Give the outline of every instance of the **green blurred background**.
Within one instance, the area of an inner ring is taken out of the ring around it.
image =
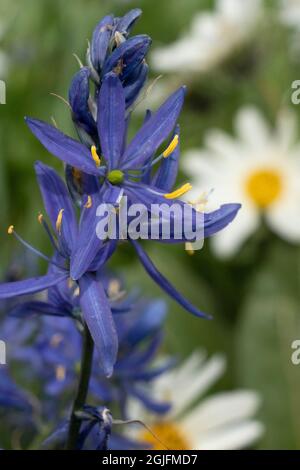
[[[168,247],[147,243],[147,250],[163,273],[192,301],[202,309],[214,315],[214,321],[200,321],[182,311],[174,302],[170,301],[166,348],[170,351],[186,355],[197,347],[204,348],[210,353],[224,352],[228,359],[227,375],[216,387],[222,389],[248,387],[262,393],[263,403],[259,417],[266,425],[266,432],[258,447],[265,448],[300,448],[300,368],[291,363],[291,342],[300,338],[300,278],[300,247],[289,245],[272,234],[262,225],[260,229],[231,261],[220,261],[211,252],[209,243],[192,257],[187,255],[182,247]],[[74,134],[67,107],[49,92],[67,97],[69,80],[78,68],[72,52],[84,59],[87,42],[96,23],[103,15],[110,12],[120,16],[130,8],[141,7],[144,14],[133,32],[149,34],[153,39],[153,46],[175,40],[188,26],[195,11],[212,7],[213,1],[187,0],[147,0],[133,1],[67,0],[0,0],[0,18],[7,28],[0,42],[0,48],[8,54],[10,63],[5,79],[7,86],[7,104],[0,106],[0,218],[1,274],[3,275],[12,259],[22,252],[16,241],[7,235],[7,225],[14,224],[19,233],[36,246],[50,253],[48,241],[36,219],[42,205],[33,169],[34,160],[40,159],[62,171],[60,162],[48,154],[28,131],[23,118],[27,114],[48,121],[53,116],[61,129],[70,134]],[[276,2],[266,2],[269,9],[268,19],[253,40],[247,44],[242,53],[237,53],[218,68],[199,77],[189,89],[181,120],[183,149],[202,146],[204,132],[214,126],[232,132],[232,119],[242,104],[256,104],[272,122],[282,104],[289,104],[291,83],[300,77],[300,59],[291,58],[287,52],[291,38],[290,32],[274,23],[273,12]],[[121,269],[130,286],[138,284],[146,294],[162,295],[135,261],[129,248],[124,244],[112,261],[112,265]],[[133,126],[138,126],[143,117],[137,116]],[[300,106],[293,108],[300,118]]]

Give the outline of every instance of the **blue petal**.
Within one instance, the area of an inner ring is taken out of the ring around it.
[[[91,43],[90,51],[90,55],[92,63],[95,69],[100,72],[107,54],[108,48],[112,33],[113,25],[113,15],[107,15],[99,22],[94,30]]]
[[[117,24],[116,29],[118,31],[123,34],[128,35],[130,31],[139,17],[140,17],[142,13],[141,9],[137,8],[131,10],[120,19]]]
[[[36,137],[48,151],[64,162],[69,164],[89,174],[100,175],[104,170],[97,168],[89,150],[86,146],[69,137],[54,127],[42,121],[29,118],[25,118],[27,124],[32,132]]]
[[[61,273],[60,276],[57,272],[56,274],[48,274],[44,276],[36,277],[27,279],[22,281],[18,281],[0,284],[0,299],[5,299],[12,298],[17,296],[31,294],[36,293],[49,288],[62,281],[67,278],[67,273]]]
[[[70,274],[72,279],[76,280],[80,278],[86,271],[90,270],[90,266],[93,262],[100,249],[104,241],[99,239],[96,232],[96,228],[100,218],[96,216],[98,206],[100,203],[99,196],[95,194],[90,197],[92,203],[92,207],[83,207],[80,220],[79,229],[79,233],[76,244],[71,255],[70,266]]]
[[[0,400],[0,407],[9,407],[28,412],[32,411],[32,405],[30,404],[29,397],[26,393],[21,390],[10,377],[7,371],[1,369],[1,377]]]
[[[88,102],[90,94],[89,84],[90,72],[89,67],[83,67],[74,75],[69,91],[69,100],[72,110],[72,117],[74,122],[85,130],[88,134],[93,135],[97,135],[97,129],[96,124],[94,120],[90,111]]]
[[[241,207],[241,204],[223,204],[218,210],[205,214],[204,215],[204,234],[205,238],[211,236],[220,231],[232,222],[236,216]]]
[[[63,246],[69,255],[75,242],[77,235],[77,223],[76,216],[69,193],[64,183],[55,170],[50,167],[39,162],[36,162],[35,167],[36,174],[46,210],[54,230],[56,233],[56,223],[59,212],[63,209],[64,210],[60,234],[58,234],[59,240],[61,236]]]
[[[119,162],[123,145],[125,130],[125,99],[124,92],[120,79],[114,74],[109,74],[104,79],[99,93],[98,112],[98,129],[101,145],[102,152],[108,164],[110,170],[118,167],[118,162]]]
[[[64,449],[65,447],[68,435],[69,423],[68,421],[63,421],[65,422],[60,423],[54,431],[42,442],[41,447],[44,450],[48,449],[49,450],[53,450]]]
[[[136,371],[140,369],[144,369],[146,365],[154,359],[161,344],[162,343],[163,335],[161,331],[155,333],[155,334],[149,343],[145,348],[141,350],[133,349],[124,357],[119,359],[116,366],[116,370],[119,375],[128,375],[128,371]]]
[[[14,308],[10,310],[10,315],[16,317],[25,318],[29,317],[33,315],[42,315],[57,316],[61,317],[70,316],[70,311],[65,310],[57,307],[49,303],[40,301],[31,301],[29,302],[24,302],[15,306]]]
[[[234,220],[241,206],[240,204],[226,204],[221,206],[218,210],[208,213],[204,213],[198,212],[181,200],[169,200],[164,198],[162,194],[155,192],[151,186],[140,183],[127,182],[123,184],[128,195],[129,193],[131,202],[140,203],[144,204],[148,209],[149,213],[158,225],[156,239],[151,233],[151,219],[148,225],[143,225],[143,237],[162,243],[173,244],[185,242],[192,242],[211,236],[224,228]],[[170,210],[174,203],[182,209],[178,212]],[[167,222],[170,233],[165,231]],[[176,224],[178,217],[182,218],[180,222]],[[177,231],[174,231],[175,226]]]
[[[105,375],[109,377],[112,375],[114,365],[117,359],[118,345],[118,339],[112,314],[109,303],[102,285],[92,274],[86,274],[79,280],[80,294],[80,303],[85,321],[89,329],[95,344]]]
[[[91,196],[92,206],[88,208],[84,208],[81,216],[79,234],[77,242],[72,254],[71,259],[70,273],[72,278],[76,280],[80,278],[86,271],[89,271],[95,268],[95,262],[97,258],[97,261],[96,269],[101,260],[106,259],[107,254],[113,246],[112,245],[108,248],[108,252],[104,250],[100,255],[99,251],[103,246],[104,241],[98,238],[97,231],[97,224],[101,221],[101,217],[97,215],[97,209],[100,204],[113,203],[112,197],[114,196],[116,201],[119,198],[120,188],[108,186],[105,186],[103,190],[103,194],[95,194]],[[106,221],[106,215],[102,216]],[[101,258],[99,261],[98,254]]]
[[[158,170],[153,179],[152,184],[156,187],[162,190],[170,193],[175,183],[177,178],[179,162],[180,152],[180,145],[178,144],[174,151],[166,158],[163,159]],[[175,134],[179,135],[179,126],[177,126],[174,133],[173,138]]]
[[[162,327],[162,325],[166,317],[167,309],[166,303],[162,300],[157,299],[151,302],[144,306],[143,311],[137,318],[129,330],[127,334],[126,341],[130,343],[133,347],[135,345]]]
[[[120,78],[122,81],[127,79],[135,69],[144,59],[146,54],[147,53],[151,43],[151,39],[145,35],[139,35],[131,38],[125,41],[119,46],[115,49],[105,62],[103,69],[103,76],[110,72],[112,72],[121,64],[122,69],[120,74]]]
[[[184,86],[170,96],[160,108],[151,117],[142,127],[130,143],[125,152],[123,158],[123,169],[135,169],[142,166],[155,153],[158,148],[168,136],[174,128],[181,110],[184,100],[185,90]]]
[[[136,241],[132,240],[131,241],[137,253],[139,258],[145,269],[152,279],[170,296],[185,309],[189,312],[198,317],[207,318],[207,319],[212,318],[207,315],[199,310],[194,306],[173,287],[170,283],[157,269],[146,253]]]
[[[146,63],[142,63],[136,70],[133,77],[130,77],[130,80],[126,81],[124,85],[125,98],[126,102],[126,107],[129,107],[135,102],[144,86],[147,80],[149,67]]]

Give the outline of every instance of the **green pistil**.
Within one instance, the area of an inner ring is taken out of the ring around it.
[[[117,185],[122,183],[124,179],[124,174],[122,171],[118,170],[112,170],[112,171],[108,173],[107,178],[110,183],[114,185]]]

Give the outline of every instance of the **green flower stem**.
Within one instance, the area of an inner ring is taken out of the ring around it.
[[[90,377],[91,373],[94,345],[92,338],[88,329],[85,324],[84,331],[82,353],[81,367],[78,387],[76,396],[73,405],[71,416],[66,449],[69,450],[75,450],[80,430],[81,425],[81,421],[76,415],[77,412],[82,410],[83,406],[85,405],[88,392]]]

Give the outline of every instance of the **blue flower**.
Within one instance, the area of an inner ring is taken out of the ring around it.
[[[162,342],[162,328],[166,314],[166,304],[161,300],[146,301],[138,298],[134,294],[124,297],[124,291],[119,280],[104,273],[100,277],[114,317],[119,343],[118,355],[114,370],[113,380],[106,378],[104,370],[100,367],[97,349],[94,357],[90,388],[90,394],[97,402],[100,398],[110,405],[118,405],[124,420],[127,416],[127,400],[130,396],[138,399],[148,409],[156,413],[166,413],[170,407],[169,402],[159,403],[143,392],[142,384],[148,384],[175,364],[173,359],[168,359],[156,366],[152,366]],[[47,405],[49,417],[60,416],[57,403],[50,403],[48,397],[60,397],[60,404],[69,400],[76,384],[81,353],[81,335],[82,327],[79,298],[76,286],[64,281],[58,285],[49,289],[47,301],[30,300],[16,305],[11,311],[4,325],[24,321],[18,331],[27,330],[32,331],[33,343],[29,345],[27,341],[20,341],[14,352],[14,356],[23,356],[30,366],[30,372],[33,377],[38,376],[41,382],[44,393],[44,409]],[[57,311],[64,317],[57,321]]]
[[[96,225],[100,218],[95,215],[99,204],[109,203],[117,206],[124,195],[130,203],[141,203],[148,209],[149,215],[159,216],[159,234],[161,234],[164,221],[164,212],[157,214],[157,204],[169,207],[173,204],[173,200],[186,192],[191,186],[187,184],[172,192],[178,169],[179,147],[179,133],[176,123],[184,101],[185,87],[181,88],[171,95],[154,114],[148,113],[142,127],[128,145],[126,144],[127,122],[125,111],[125,92],[119,77],[113,73],[109,73],[104,78],[98,97],[97,140],[90,148],[83,144],[65,135],[53,126],[41,121],[27,118],[27,123],[33,133],[50,152],[75,169],[83,180],[82,192],[90,201],[89,210],[84,212],[81,222],[82,235],[76,244],[70,270],[71,277],[77,280],[87,271],[91,262],[95,257],[95,249],[100,245],[96,230]],[[235,217],[240,207],[240,204],[225,204],[215,211],[204,215],[199,225],[199,215],[196,210],[190,209],[191,228],[194,234],[204,233],[205,238],[225,228]],[[134,239],[130,240],[137,252],[139,258],[149,275],[170,295],[182,306],[196,316],[206,316],[202,312],[188,302],[159,272],[138,243]],[[160,236],[158,241],[168,243],[182,243],[190,240],[183,231],[179,237],[171,226],[170,235],[166,241]],[[177,201],[181,208],[181,226],[184,227],[185,203]],[[156,158],[158,148],[169,138],[166,150]],[[160,166],[152,176],[152,171],[159,162]],[[106,247],[115,241],[115,240],[104,243]],[[173,219],[177,215],[172,214]]]
[[[77,256],[84,256],[76,247],[81,244],[81,237],[86,235],[85,230],[81,231],[82,221],[86,221],[85,213],[88,211],[87,206],[82,209],[80,222],[78,226],[76,213],[67,189],[63,182],[54,170],[40,163],[36,163],[36,171],[46,210],[52,225],[52,231],[41,215],[39,219],[44,226],[56,251],[51,260],[25,242],[21,238],[14,230],[13,225],[9,229],[9,233],[13,233],[26,246],[49,262],[49,268],[46,275],[25,280],[0,284],[0,299],[6,299],[28,294],[32,294],[52,288],[51,303],[39,303],[39,308],[42,313],[53,313],[59,316],[66,316],[67,305],[63,305],[55,293],[55,286],[60,292],[62,284],[70,278],[70,267]],[[116,360],[118,347],[118,339],[110,306],[102,284],[93,271],[97,271],[105,262],[113,246],[102,246],[98,239],[97,247],[89,252],[95,253],[86,270],[81,276],[76,279],[78,290],[78,300],[83,316],[92,336],[105,372],[108,376],[112,374],[114,364]]]
[[[81,140],[91,144],[91,139],[97,138],[97,127],[94,117],[97,107],[94,96],[97,98],[102,81],[107,73],[114,72],[118,75],[124,88],[125,100],[125,105],[128,109],[136,100],[145,84],[148,76],[148,66],[144,60],[151,44],[151,39],[145,35],[139,35],[129,38],[130,31],[141,14],[141,9],[133,9],[121,18],[116,18],[112,15],[105,16],[97,25],[93,33],[91,42],[87,52],[87,66],[81,65],[80,70],[73,77],[69,91],[69,101],[72,112],[72,118]],[[90,94],[90,81],[95,85],[95,95]]]

